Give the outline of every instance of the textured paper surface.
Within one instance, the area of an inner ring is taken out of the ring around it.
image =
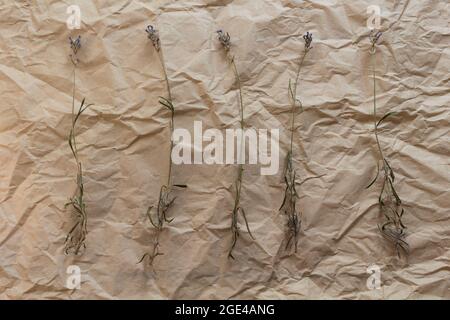
[[[449,85],[449,8],[445,1],[341,1],[231,1],[72,1],[81,6],[82,29],[71,33],[66,24],[68,4],[62,1],[0,1],[0,298],[186,299],[385,298],[450,298]],[[246,121],[253,128],[281,129],[281,160],[285,155],[289,139],[289,118],[288,83],[295,75],[296,62],[303,48],[302,33],[313,32],[313,48],[306,59],[298,91],[306,111],[298,119],[294,150],[297,171],[303,176],[326,174],[320,179],[311,180],[301,186],[299,204],[304,216],[297,255],[285,256],[282,243],[285,221],[277,211],[284,195],[281,175],[261,176],[257,167],[246,166],[242,199],[256,241],[251,241],[244,229],[234,252],[236,261],[229,260],[226,255],[231,239],[229,228],[233,201],[232,186],[236,172],[236,166],[181,165],[174,167],[175,182],[188,184],[189,189],[177,193],[177,199],[169,214],[176,219],[162,232],[161,249],[165,254],[155,261],[154,271],[137,262],[150,247],[154,231],[145,216],[146,208],[156,202],[160,184],[166,180],[168,144],[168,114],[158,103],[158,96],[166,94],[158,58],[144,31],[148,23],[158,27],[177,114],[174,126],[192,131],[194,120],[202,120],[204,128],[237,128],[237,93],[232,74],[214,33],[219,27],[229,31],[242,79]],[[380,219],[377,201],[380,184],[364,189],[375,173],[375,147],[372,129],[372,90],[366,8],[373,4],[381,6],[383,35],[377,53],[377,84],[379,113],[398,112],[380,130],[381,144],[397,176],[396,187],[404,203],[411,251],[408,263],[398,261],[392,249],[376,230]],[[63,255],[64,240],[73,220],[64,205],[75,189],[76,168],[66,140],[70,125],[72,83],[67,36],[82,35],[76,97],[95,104],[79,121],[80,156],[85,169],[89,234],[85,254],[76,258]],[[368,290],[366,268],[375,262],[381,269],[382,289]],[[66,289],[67,266],[78,265],[82,272],[81,290]]]

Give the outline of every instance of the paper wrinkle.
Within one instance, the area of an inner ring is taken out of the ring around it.
[[[129,1],[114,5],[73,1],[82,8],[82,30],[71,32],[66,27],[66,3],[37,4],[26,2],[0,2],[0,90],[0,299],[313,299],[375,299],[450,298],[450,173],[449,48],[450,28],[444,14],[448,8],[441,2],[380,1],[383,34],[376,55],[378,119],[389,110],[397,112],[379,130],[381,146],[396,174],[395,186],[404,204],[411,252],[408,263],[398,261],[390,245],[380,236],[377,225],[381,221],[377,201],[380,184],[364,189],[376,172],[376,148],[373,134],[371,60],[365,10],[372,2],[262,0],[258,1],[189,1],[185,3],[161,0],[149,3]],[[255,241],[248,236],[243,222],[234,262],[226,257],[232,237],[229,230],[236,166],[180,165],[173,167],[174,183],[188,184],[187,190],[175,190],[176,200],[168,215],[176,219],[161,232],[161,255],[153,268],[137,263],[153,242],[154,231],[144,213],[157,202],[160,186],[167,180],[169,148],[169,113],[158,104],[159,97],[167,94],[160,63],[144,29],[150,23],[160,30],[161,43],[176,111],[175,128],[184,128],[193,133],[194,121],[202,121],[203,130],[238,128],[238,90],[231,68],[217,41],[215,31],[220,28],[231,34],[232,50],[241,75],[246,122],[252,129],[280,129],[280,173],[273,176],[260,176],[258,167],[245,165],[242,201]],[[69,57],[68,35],[83,36],[77,79],[76,106],[84,99],[93,105],[80,119],[78,129],[79,154],[84,167],[88,224],[87,248],[81,257],[64,256],[63,243],[71,224],[70,213],[63,207],[75,189],[76,167],[67,144],[72,98],[72,67]],[[284,249],[285,218],[278,211],[284,191],[282,172],[289,143],[290,109],[287,83],[294,78],[305,31],[313,32],[313,46],[304,63],[297,92],[306,111],[296,117],[294,164],[300,179],[325,174],[322,178],[308,180],[298,188],[302,223],[297,255],[288,256]],[[381,268],[382,290],[367,289],[367,267],[375,262]],[[81,290],[66,289],[67,266],[78,265],[82,272]]]

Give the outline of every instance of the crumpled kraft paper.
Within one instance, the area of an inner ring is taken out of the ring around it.
[[[302,1],[230,1],[72,1],[81,7],[82,29],[70,31],[66,25],[68,4],[62,1],[0,1],[0,299],[289,299],[336,298],[343,299],[450,298],[449,285],[450,272],[449,81],[449,6],[443,1]],[[234,252],[236,260],[226,258],[232,235],[229,230],[236,165],[175,165],[174,182],[187,184],[189,189],[179,192],[169,216],[176,219],[161,234],[161,252],[152,269],[136,262],[151,247],[154,231],[145,215],[146,208],[156,203],[160,186],[166,180],[169,126],[169,115],[158,103],[158,97],[166,93],[158,58],[144,31],[147,24],[154,24],[159,30],[176,111],[175,126],[193,131],[193,121],[202,121],[204,128],[234,128],[238,126],[237,90],[232,73],[214,33],[219,27],[229,32],[243,87],[246,122],[255,129],[280,128],[281,163],[289,144],[289,116],[288,83],[295,75],[296,62],[303,49],[302,33],[313,32],[313,48],[305,61],[298,92],[306,112],[297,118],[294,147],[295,166],[301,177],[326,174],[322,178],[310,180],[301,186],[299,204],[303,219],[298,254],[286,256],[283,245],[285,222],[278,210],[283,196],[282,167],[277,175],[261,176],[256,166],[245,166],[242,204],[256,240],[252,242],[244,228]],[[372,109],[372,89],[367,21],[369,5],[380,5],[383,35],[377,53],[377,84],[379,116],[390,110],[397,112],[380,130],[381,144],[397,176],[396,187],[404,203],[411,252],[408,261],[398,260],[392,247],[381,236],[376,226],[381,220],[377,204],[380,182],[365,190],[376,170]],[[64,206],[75,190],[76,166],[66,142],[71,120],[72,72],[67,36],[82,35],[76,99],[96,104],[79,120],[79,154],[85,170],[88,229],[87,248],[82,256],[72,257],[63,254],[64,239],[73,221]],[[80,289],[67,289],[69,265],[81,270]],[[373,263],[380,268],[381,289],[370,290],[367,284]]]

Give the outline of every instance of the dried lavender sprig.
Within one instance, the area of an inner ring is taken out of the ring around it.
[[[182,188],[186,188],[186,185],[174,184],[172,182],[172,167],[173,165],[171,156],[174,145],[172,138],[174,130],[174,123],[175,109],[172,100],[172,95],[160,44],[159,32],[150,24],[146,29],[147,34],[158,54],[163,72],[166,85],[167,97],[160,97],[159,103],[170,112],[170,148],[168,164],[169,168],[167,178],[167,183],[161,186],[157,205],[155,215],[153,218],[151,212],[154,207],[150,206],[147,210],[146,214],[150,222],[156,230],[153,241],[153,245],[150,251],[142,256],[138,263],[140,263],[147,257],[149,265],[153,265],[155,258],[164,254],[159,251],[160,245],[160,235],[163,229],[165,222],[169,223],[173,221],[173,218],[168,220],[167,215],[170,208],[173,204],[176,197],[172,196],[173,187]]]
[[[238,223],[239,212],[241,214],[245,223],[247,231],[252,239],[254,238],[250,230],[245,211],[241,206],[241,195],[243,180],[243,176],[244,168],[241,162],[238,166],[238,174],[234,184],[235,188],[235,199],[231,217],[231,222],[232,242],[228,253],[228,257],[234,259],[233,252],[240,234],[240,229]],[[242,86],[239,73],[234,58],[230,53],[231,43],[231,38],[228,32],[224,32],[223,30],[216,31],[218,35],[218,39],[226,53],[230,64],[232,65],[239,92],[239,104],[240,124],[241,130],[244,130],[245,125],[244,118],[244,108],[242,90]],[[243,138],[241,135],[241,145],[243,145]]]
[[[86,205],[84,201],[85,188],[84,188],[82,164],[78,156],[78,150],[76,140],[76,125],[80,117],[85,110],[93,104],[86,104],[84,99],[83,99],[76,114],[75,111],[76,74],[76,69],[79,61],[77,57],[77,53],[81,48],[81,36],[78,36],[75,40],[69,37],[70,48],[72,52],[69,56],[73,64],[73,81],[72,104],[72,118],[71,129],[69,134],[68,143],[77,165],[77,188],[75,192],[75,196],[71,198],[69,202],[65,204],[65,207],[70,206],[73,208],[76,221],[70,230],[65,241],[65,253],[67,254],[71,253],[78,255],[86,246],[85,242],[88,231],[87,230],[87,218]]]
[[[312,33],[308,32],[303,36],[304,42],[304,49],[299,61],[294,84],[289,81],[288,91],[291,102],[291,125],[290,148],[286,156],[285,163],[284,177],[285,187],[284,198],[279,210],[284,212],[287,218],[286,243],[285,250],[289,250],[293,243],[295,254],[297,251],[298,237],[301,226],[301,214],[297,211],[296,204],[299,197],[296,188],[296,184],[297,174],[293,162],[293,145],[295,126],[295,119],[296,109],[299,108],[301,113],[303,112],[302,102],[297,97],[297,90],[300,73],[307,53],[312,49]],[[316,177],[311,177],[304,180],[308,180]]]
[[[378,225],[379,230],[383,236],[392,243],[399,259],[402,253],[408,256],[409,252],[409,245],[406,241],[406,227],[402,221],[404,210],[402,206],[402,202],[394,186],[395,176],[393,171],[388,161],[384,155],[379,141],[378,132],[378,128],[386,118],[393,114],[393,112],[386,113],[381,119],[377,121],[376,92],[376,62],[375,60],[376,46],[382,34],[379,30],[372,30],[369,36],[371,46],[370,53],[372,57],[373,75],[372,73],[373,83],[373,104],[374,126],[374,133],[380,160],[383,162],[383,168],[384,174],[382,188],[378,200],[381,212],[385,219],[382,225]],[[381,171],[377,160],[377,172],[375,177],[366,188],[371,187],[377,180],[380,172]]]
[[[80,49],[81,49],[81,37],[79,34],[78,36],[75,40],[71,37],[69,37],[70,49],[71,47],[72,53],[68,56],[70,56],[72,62],[75,66],[77,65],[79,61],[77,57],[77,54]]]

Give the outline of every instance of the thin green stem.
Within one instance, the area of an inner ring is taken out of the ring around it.
[[[298,67],[294,84],[294,87],[292,93],[292,105],[291,110],[292,114],[291,125],[290,149],[291,155],[293,151],[293,137],[294,133],[295,117],[296,97],[298,82],[300,74],[303,64],[305,58],[308,51],[309,50],[305,49],[300,59],[300,61]]]
[[[76,119],[75,114],[75,105],[76,85],[76,64],[74,63],[73,73],[73,77],[72,104],[72,115],[71,113],[72,119],[72,135],[71,133],[74,152],[74,156],[78,167],[80,164],[78,158],[78,152],[76,140],[75,127],[75,123]]]
[[[244,129],[244,108],[242,94],[242,90],[241,85],[240,76],[235,63],[234,58],[233,56],[231,59],[231,63],[233,67],[233,69],[238,86],[239,92],[239,105],[241,129]]]
[[[381,160],[385,159],[384,158],[383,152],[379,141],[377,123],[377,117],[376,96],[376,57],[375,52],[376,54],[376,50],[375,46],[373,46],[371,52],[372,57],[373,77],[373,104],[374,124],[374,132],[377,144],[377,146]]]
[[[240,123],[240,127],[242,131],[241,138],[240,146],[241,146],[241,150],[239,151],[242,158],[242,152],[245,152],[245,150],[242,150],[242,146],[244,145],[244,136],[243,134],[245,126],[244,117],[244,110],[242,90],[240,76],[236,65],[234,59],[234,55],[231,59],[231,62],[235,76],[238,87],[239,95],[239,103]],[[239,197],[237,199],[238,205],[239,207],[241,189],[242,183],[242,177],[244,169],[242,163],[239,163],[238,170],[238,177],[237,181],[238,185],[238,193]]]
[[[167,186],[170,190],[171,189],[172,183],[172,167],[173,165],[171,157],[172,152],[174,145],[172,137],[173,136],[174,128],[174,112],[171,113],[170,128],[170,142],[169,161],[169,165],[167,181]],[[167,72],[162,51],[162,48],[160,48],[158,56],[159,56],[160,62],[163,72],[166,85],[167,94],[168,96],[168,100],[173,104],[171,91]]]
[[[72,125],[74,121],[75,104],[75,100],[76,82],[76,65],[74,65],[73,72],[73,87],[72,94],[73,92],[72,99]]]

